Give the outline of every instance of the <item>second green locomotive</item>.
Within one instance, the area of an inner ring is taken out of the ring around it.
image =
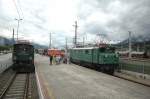
[[[12,57],[13,61],[13,69],[20,72],[33,72],[35,71],[34,64],[34,49],[33,45],[32,45],[28,43],[23,43],[25,42],[21,43],[15,44],[13,46],[13,53]]]
[[[109,74],[113,74],[115,69],[118,65],[119,58],[117,54],[115,52],[115,48],[111,47],[91,47],[89,48],[74,48],[70,50],[70,61],[77,64],[81,64],[80,65],[92,68],[97,69],[101,71]]]

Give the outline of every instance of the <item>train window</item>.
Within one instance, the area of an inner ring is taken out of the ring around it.
[[[85,50],[85,53],[88,54],[89,54],[89,50]]]
[[[113,47],[109,48],[107,48],[107,52],[110,53],[114,53],[115,52],[115,48]]]
[[[113,53],[115,52],[115,48],[111,47],[107,47],[109,48],[100,48],[99,50],[100,52]]]
[[[100,48],[99,51],[101,52],[105,52],[106,50],[106,48]]]
[[[18,52],[23,52],[28,53],[33,52],[33,50],[32,46],[28,45],[16,45],[14,48],[15,51]]]

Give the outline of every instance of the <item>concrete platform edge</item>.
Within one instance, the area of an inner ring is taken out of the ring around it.
[[[149,80],[145,80],[139,79],[136,78],[122,73],[116,72],[115,72],[114,76],[124,79],[130,81],[140,84],[142,84],[142,85],[150,87],[150,85]]]
[[[42,92],[41,84],[40,83],[38,74],[36,69],[35,67],[35,72],[37,84],[38,88],[38,92],[40,99],[44,99],[44,96]]]

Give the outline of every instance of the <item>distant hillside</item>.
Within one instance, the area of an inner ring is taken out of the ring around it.
[[[12,45],[13,44],[13,40],[5,37],[0,36],[0,46]],[[41,45],[36,43],[32,43],[36,49],[43,48],[49,48],[47,46]]]
[[[132,37],[131,41],[133,45],[134,44],[141,43],[145,43],[150,44],[150,36],[144,36],[146,37],[142,36],[138,36],[136,37]],[[124,45],[128,44],[128,39],[127,39],[121,42],[117,44],[119,45]]]
[[[12,45],[12,39],[10,39],[0,36],[0,44],[1,46],[6,45]]]
[[[33,43],[35,49],[47,49],[49,47],[35,43]]]
[[[136,37],[132,37],[131,41],[132,43],[132,50],[139,51],[143,51],[147,49],[149,50],[150,48],[149,49],[150,43],[150,36],[145,36],[147,37],[142,36],[138,36]],[[114,45],[119,49],[117,50],[128,50],[128,48],[129,40],[127,39],[117,44]]]

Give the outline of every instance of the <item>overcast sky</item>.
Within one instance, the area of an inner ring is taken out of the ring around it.
[[[57,46],[61,46],[65,44],[65,38],[67,38],[69,43],[72,44],[72,39],[74,35],[74,29],[73,25],[75,20],[77,20],[79,25],[78,30],[78,41],[82,41],[83,36],[86,42],[94,42],[97,34],[104,34],[108,36],[107,38],[114,41],[117,41],[125,39],[128,37],[128,31],[132,31],[134,36],[142,35],[149,36],[150,34],[150,0],[0,0],[0,36],[12,37],[12,29],[15,28],[15,33],[17,28],[17,21],[13,20],[16,18],[19,18],[15,5],[16,3],[20,16],[23,20],[20,23],[19,34],[19,38],[23,39],[27,39],[34,42],[46,45],[50,44],[49,43],[49,33],[52,32],[52,41],[53,45]]]

